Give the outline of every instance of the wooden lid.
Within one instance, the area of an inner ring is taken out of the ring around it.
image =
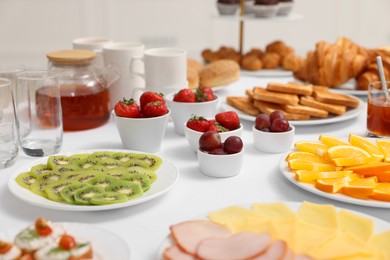
[[[88,50],[81,50],[75,49],[77,50],[64,50],[51,52],[47,54],[47,57],[50,61],[60,63],[78,63],[87,62],[92,60],[96,57],[96,53],[92,51]]]

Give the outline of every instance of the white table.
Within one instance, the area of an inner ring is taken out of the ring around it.
[[[91,212],[75,212],[50,210],[30,205],[25,203],[14,196],[8,190],[7,183],[9,176],[20,167],[37,159],[25,155],[20,152],[15,165],[9,168],[0,170],[0,231],[15,226],[22,227],[32,223],[37,217],[42,216],[53,221],[77,222],[86,223],[105,228],[119,235],[127,242],[131,249],[132,259],[140,260],[157,259],[157,255],[160,245],[169,232],[169,225],[202,215],[210,211],[234,204],[247,205],[255,202],[302,201],[306,200],[316,203],[330,203],[343,208],[359,211],[390,222],[390,209],[376,208],[353,205],[324,198],[298,188],[283,177],[278,167],[281,154],[265,154],[256,151],[253,145],[251,130],[252,122],[242,121],[244,126],[243,139],[245,147],[245,159],[242,171],[237,177],[221,179],[216,179],[205,176],[198,169],[196,154],[192,152],[184,136],[179,136],[174,132],[173,123],[169,123],[161,151],[156,154],[176,165],[180,172],[180,179],[173,189],[161,197],[139,205],[115,210]],[[61,152],[67,152],[90,149],[121,149],[121,142],[113,121],[111,120],[106,125],[92,130],[65,133],[63,145]],[[363,111],[357,118],[335,124],[296,127],[296,134],[295,141],[302,140],[317,140],[320,133],[346,138],[350,132],[365,135],[366,115]],[[265,86],[268,81],[288,82],[293,79],[288,77],[280,78],[256,78],[242,77],[241,80],[218,92],[219,97],[233,94],[244,95],[244,89],[251,88],[255,85]]]

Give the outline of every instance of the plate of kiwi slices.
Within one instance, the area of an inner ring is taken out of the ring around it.
[[[88,150],[45,157],[41,158],[18,169],[12,174],[8,182],[9,190],[18,198],[30,204],[51,209],[74,211],[91,211],[106,210],[131,206],[145,202],[163,195],[175,185],[179,177],[179,172],[176,166],[164,159],[156,155],[130,150],[112,149],[108,150]]]

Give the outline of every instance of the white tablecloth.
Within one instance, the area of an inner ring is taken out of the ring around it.
[[[279,162],[282,154],[266,154],[256,151],[253,144],[251,129],[253,122],[242,121],[244,126],[243,139],[245,147],[245,155],[243,169],[239,175],[231,178],[216,179],[205,176],[199,171],[196,155],[190,148],[185,137],[175,134],[172,121],[168,125],[165,138],[162,144],[162,149],[157,154],[177,166],[180,172],[179,182],[167,193],[160,197],[136,206],[106,211],[88,212],[76,212],[51,210],[27,204],[10,193],[7,186],[8,179],[14,171],[26,164],[38,159],[26,156],[21,150],[15,165],[9,168],[0,170],[0,232],[12,227],[23,227],[33,222],[37,217],[42,216],[53,221],[80,222],[105,228],[121,236],[128,244],[131,249],[131,259],[156,259],[161,244],[168,234],[170,225],[199,216],[203,216],[207,212],[225,207],[234,204],[246,205],[256,202],[302,201],[306,200],[316,203],[330,203],[343,208],[359,211],[390,222],[390,209],[377,208],[353,205],[325,198],[300,189],[283,177],[279,170]],[[69,152],[90,149],[122,149],[121,142],[112,119],[106,125],[92,130],[65,133],[61,152]],[[358,117],[347,121],[332,124],[313,126],[297,126],[295,140],[317,140],[320,133],[346,138],[349,133],[364,135],[366,130],[366,113],[362,112]],[[219,90],[216,94],[222,97],[232,94],[244,95],[244,90],[255,85],[265,86],[268,81],[288,82],[292,78],[268,78],[242,77],[239,81],[224,89]]]

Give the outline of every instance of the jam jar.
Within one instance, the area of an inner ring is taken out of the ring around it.
[[[106,76],[110,74],[110,79],[116,78],[104,69],[98,69],[93,66],[93,62],[96,56],[95,52],[88,50],[63,50],[48,53],[47,57],[49,61],[49,69],[57,74],[60,81],[61,103],[62,107],[63,123],[64,131],[76,131],[90,129],[98,127],[104,124],[109,120],[110,114],[109,85]]]

